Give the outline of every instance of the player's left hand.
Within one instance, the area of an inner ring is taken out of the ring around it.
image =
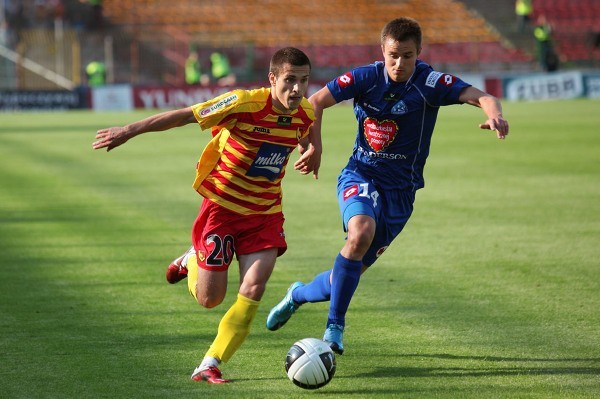
[[[296,161],[294,165],[294,169],[299,171],[303,176],[312,172],[315,179],[318,179],[318,172],[320,167],[321,157],[321,153],[316,151],[315,150],[314,146],[310,145],[302,154],[300,158]]]
[[[491,130],[496,132],[497,138],[502,140],[506,138],[509,133],[509,126],[508,122],[501,116],[503,115],[499,115],[494,118],[490,118],[484,123],[479,125],[480,128],[483,129]]]

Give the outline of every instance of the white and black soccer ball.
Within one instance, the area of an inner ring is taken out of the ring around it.
[[[324,386],[330,382],[334,375],[336,368],[336,361],[334,353],[329,346],[324,341],[314,338],[305,338],[294,343],[288,352],[285,361],[285,368],[289,379],[296,385],[305,389],[317,389]]]

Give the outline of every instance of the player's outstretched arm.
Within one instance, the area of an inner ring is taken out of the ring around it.
[[[509,133],[509,125],[507,120],[505,120],[502,114],[502,107],[500,101],[495,97],[480,90],[473,87],[468,87],[462,91],[459,99],[461,102],[470,104],[482,108],[488,119],[484,123],[479,124],[479,128],[495,131],[498,138],[504,140]]]
[[[324,87],[314,94],[308,99],[313,107],[316,119],[310,130],[309,135],[310,147],[301,149],[302,156],[294,163],[294,168],[302,174],[308,174],[312,172],[315,179],[318,179],[318,172],[320,167],[322,151],[321,128],[321,123],[324,109],[337,104],[327,87]]]
[[[175,127],[183,126],[196,121],[191,107],[176,110],[163,112],[122,127],[112,127],[98,130],[95,137],[96,141],[92,144],[93,149],[98,149],[105,148],[109,151],[123,144],[137,135],[149,132],[168,130]]]

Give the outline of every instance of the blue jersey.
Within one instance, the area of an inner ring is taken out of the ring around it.
[[[376,184],[379,189],[389,189],[416,190],[424,186],[423,170],[425,165],[438,112],[440,106],[460,103],[458,99],[461,91],[470,85],[454,76],[435,71],[427,64],[418,60],[413,74],[407,82],[400,83],[389,80],[383,61],[357,68],[329,82],[327,86],[337,102],[354,99],[354,111],[358,124],[356,141],[347,168],[352,170],[356,170]]]

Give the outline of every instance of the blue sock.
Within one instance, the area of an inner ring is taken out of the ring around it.
[[[296,289],[292,293],[292,299],[297,304],[303,304],[311,301],[311,303],[328,301],[330,299],[331,291],[331,287],[330,280],[331,270],[328,270],[319,274],[309,283]]]
[[[334,263],[331,292],[330,304],[327,324],[337,324],[345,327],[345,315],[348,309],[350,302],[359,282],[362,265],[362,261],[355,261],[347,259],[339,253]]]

